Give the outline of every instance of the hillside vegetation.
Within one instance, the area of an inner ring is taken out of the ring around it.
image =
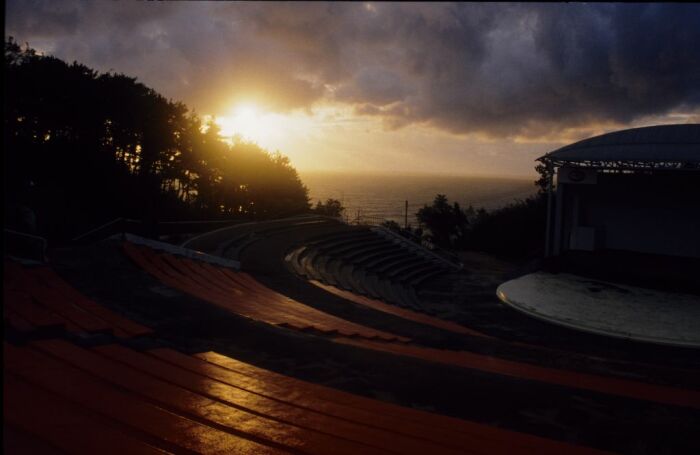
[[[239,139],[229,143],[221,139],[217,125],[203,120],[182,103],[169,100],[132,77],[115,73],[100,73],[78,62],[70,64],[51,56],[40,55],[28,47],[22,48],[10,37],[5,43],[5,62],[4,171],[6,227],[31,232],[58,240],[65,239],[119,216],[149,221],[167,220],[240,218],[261,219],[309,211],[308,191],[286,157],[278,153],[270,153],[251,143]]]

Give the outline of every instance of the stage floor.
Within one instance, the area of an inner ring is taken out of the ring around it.
[[[695,295],[665,292],[592,279],[572,274],[536,272],[506,282],[498,287],[497,294],[501,301],[512,307],[529,315],[552,323],[583,331],[615,337],[662,344],[700,348],[700,296]]]

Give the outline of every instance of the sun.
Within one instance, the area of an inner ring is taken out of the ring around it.
[[[313,113],[306,111],[292,111],[276,112],[261,105],[249,102],[235,104],[221,115],[205,115],[204,119],[211,120],[219,127],[219,134],[221,138],[230,144],[234,143],[237,136],[246,141],[253,142],[265,150],[271,153],[278,151],[293,160],[301,156],[306,156],[309,160],[308,148],[319,140],[321,116],[327,115],[327,112]]]
[[[245,139],[257,142],[265,142],[265,137],[270,131],[270,116],[264,112],[257,106],[251,103],[240,104],[231,109],[230,114],[223,116],[217,116],[214,121],[221,129],[220,133],[222,137],[231,138],[238,135]]]

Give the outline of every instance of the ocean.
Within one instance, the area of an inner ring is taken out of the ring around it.
[[[416,225],[415,214],[423,205],[431,204],[437,194],[445,194],[450,203],[458,202],[463,209],[469,206],[490,210],[504,206],[519,199],[524,199],[536,193],[534,178],[502,178],[469,176],[370,174],[363,174],[328,172],[300,172],[301,179],[308,188],[313,206],[319,200],[324,201],[329,198],[338,199],[346,209],[344,216],[349,221],[354,221],[359,218],[363,223],[378,224],[385,220],[393,220],[404,226],[405,201],[408,201],[408,224]]]

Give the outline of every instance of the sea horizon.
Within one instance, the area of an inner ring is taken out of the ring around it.
[[[433,170],[429,171],[393,170],[364,170],[360,169],[354,170],[346,170],[333,168],[327,169],[296,169],[303,182],[304,176],[323,175],[335,174],[340,175],[377,176],[416,177],[445,177],[478,178],[534,181],[538,178],[533,164],[533,169],[531,173],[527,174],[496,174],[490,173],[468,172],[439,171]]]
[[[362,221],[377,224],[384,220],[392,220],[404,225],[406,213],[406,201],[408,201],[408,224],[416,225],[415,213],[425,205],[430,205],[438,193],[446,195],[450,203],[457,202],[464,210],[469,206],[494,210],[535,194],[537,190],[535,183],[536,177],[512,177],[439,173],[416,173],[410,172],[392,173],[349,171],[307,171],[299,173],[302,182],[307,186],[312,204],[332,198],[340,201],[345,208],[344,217],[349,221],[355,220],[359,217]]]

